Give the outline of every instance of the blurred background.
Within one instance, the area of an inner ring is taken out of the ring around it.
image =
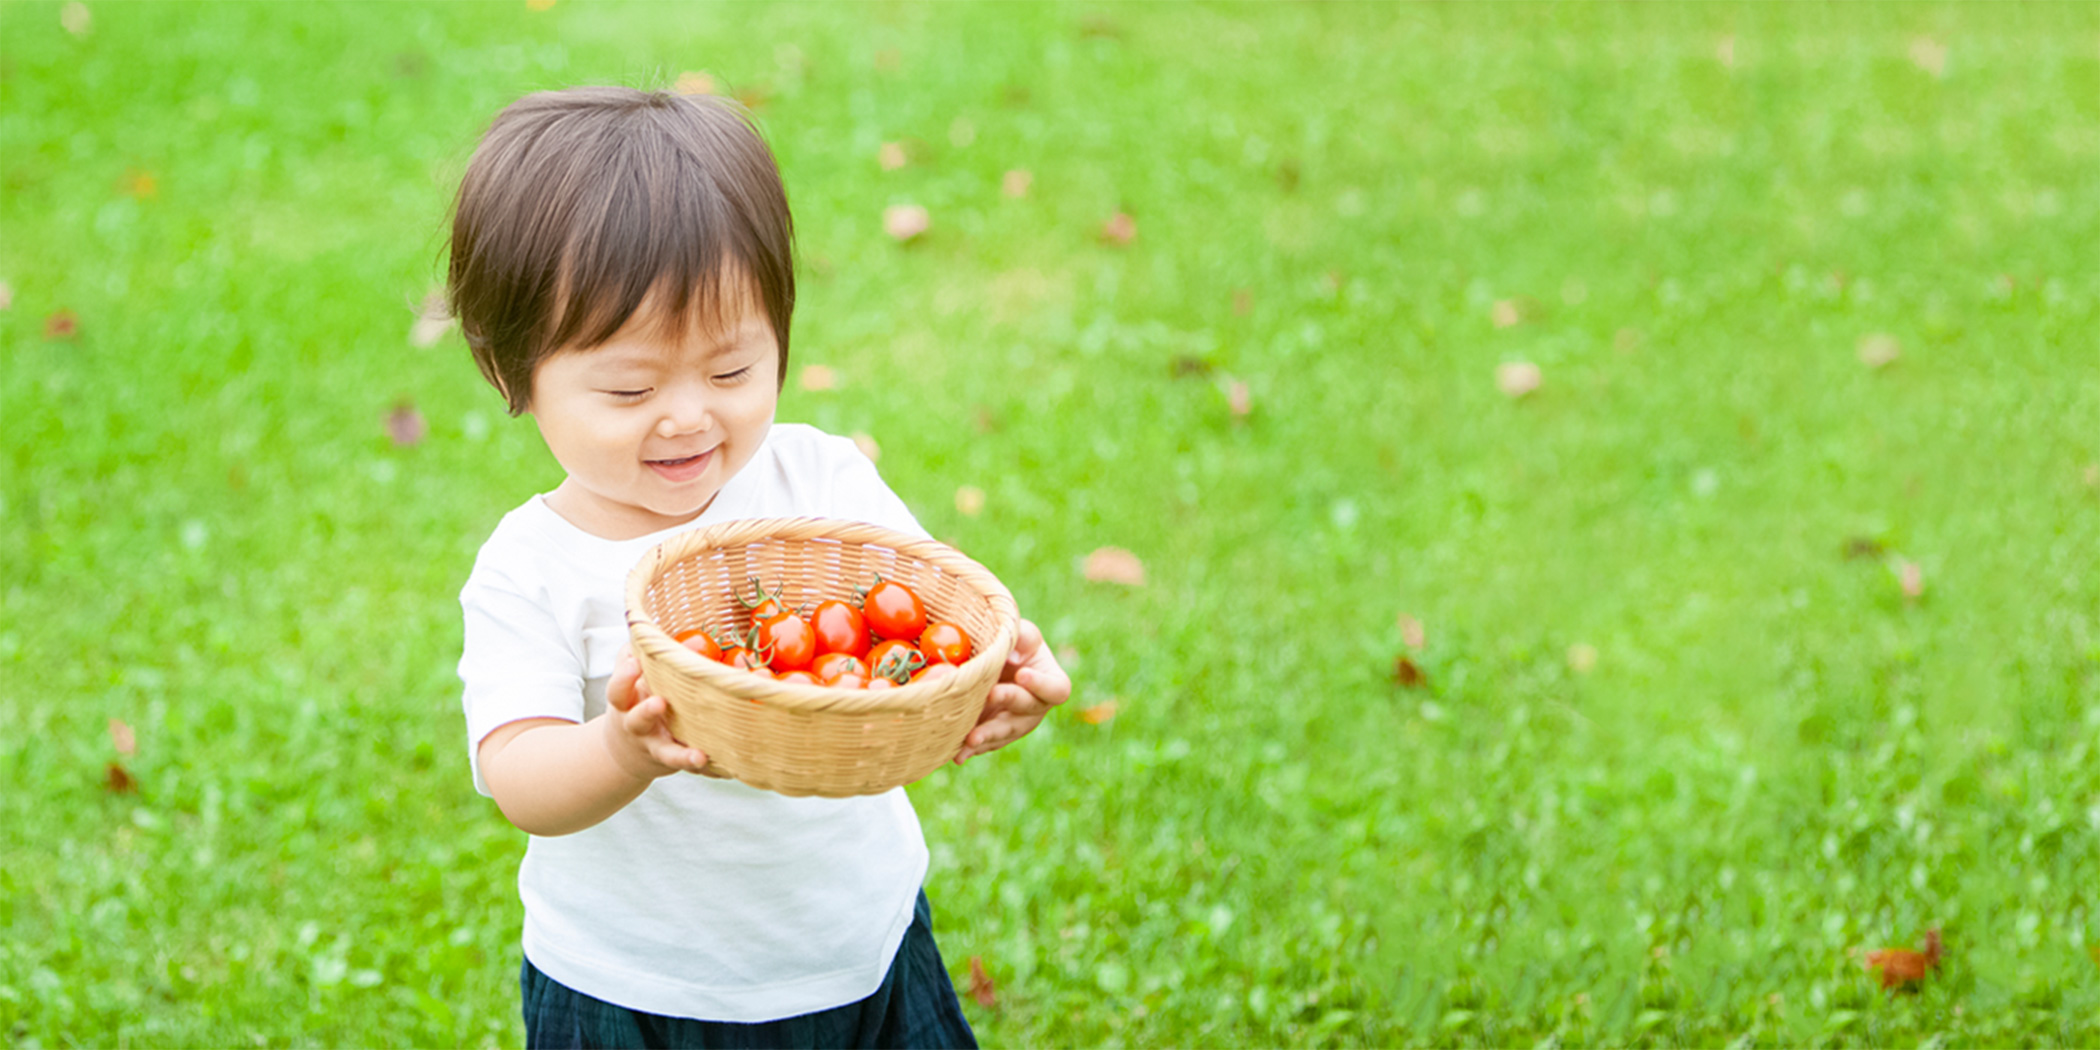
[[[476,138],[502,105],[537,89],[600,82],[734,95],[751,108],[780,157],[799,228],[801,300],[781,418],[858,436],[927,527],[1000,574],[1073,671],[1077,696],[1022,744],[911,788],[935,855],[928,890],[957,990],[986,1045],[2092,1044],[2100,1041],[2100,316],[2100,9],[2087,5],[686,4],[589,2],[198,4],[0,2],[0,933],[0,1034],[12,1045],[517,1045],[517,833],[470,787],[457,694],[458,587],[500,514],[560,479],[528,421],[510,419],[431,298],[441,281],[448,201]],[[1884,994],[1868,957],[1937,928],[1948,954],[1923,982]]]

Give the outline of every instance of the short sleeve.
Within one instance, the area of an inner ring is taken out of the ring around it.
[[[835,508],[832,515],[864,521],[922,538],[931,538],[930,534],[922,527],[903,500],[885,483],[876,467],[849,438],[826,436],[832,447],[826,451],[831,473],[830,496]]]
[[[526,718],[549,717],[581,722],[585,713],[585,667],[572,639],[547,602],[534,599],[499,573],[479,565],[460,594],[464,623],[463,651],[459,666],[467,728],[468,753],[477,792],[491,794],[478,766],[478,747],[488,734],[503,725]]]

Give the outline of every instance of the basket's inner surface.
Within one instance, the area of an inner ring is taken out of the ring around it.
[[[750,630],[748,603],[760,600],[752,580],[806,615],[821,601],[836,599],[860,605],[860,591],[875,584],[877,576],[911,587],[926,607],[930,621],[955,622],[972,638],[973,654],[995,635],[1000,623],[989,602],[940,567],[880,546],[817,539],[761,540],[737,547],[706,549],[665,567],[645,592],[644,612],[672,636],[696,626],[709,630],[723,646],[740,643]]]

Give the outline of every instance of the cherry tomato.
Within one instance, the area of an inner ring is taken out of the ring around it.
[[[674,635],[674,639],[684,644],[687,648],[709,660],[721,661],[722,650],[710,633],[700,628],[691,628]]]
[[[928,665],[911,676],[911,683],[940,678],[955,673],[956,669],[955,665],[944,663],[934,663]]]
[[[824,684],[841,689],[864,689],[868,687],[870,680],[867,675],[848,672],[839,675]]]
[[[818,678],[809,671],[799,670],[778,673],[777,680],[784,682],[791,682],[808,685],[818,685],[822,684]]]
[[[768,671],[764,659],[750,649],[740,646],[733,646],[723,651],[721,662],[731,667],[764,672]]]
[[[785,603],[775,595],[766,591],[756,576],[750,579],[757,600],[748,600],[740,593],[735,595],[738,601],[750,614],[752,623],[756,625],[772,619],[789,611]]]
[[[875,584],[865,592],[863,607],[867,622],[874,635],[884,639],[916,639],[927,627],[927,613],[917,594],[904,585],[878,578]]]
[[[875,677],[868,680],[866,688],[871,691],[896,688],[897,684],[890,679],[882,677]]]
[[[923,654],[909,642],[901,640],[887,640],[876,645],[870,650],[867,661],[873,675],[899,681],[927,664]]]
[[[945,622],[937,622],[929,625],[919,639],[919,647],[929,662],[938,662],[956,665],[964,663],[969,659],[972,649],[971,642],[967,633],[957,625]]]
[[[831,652],[820,655],[811,666],[811,672],[817,676],[820,681],[828,681],[843,673],[855,673],[865,676],[870,673],[866,664],[858,657],[848,653],[838,652]]]
[[[791,671],[808,669],[816,654],[816,635],[808,621],[792,614],[783,614],[757,624],[755,634],[758,650],[769,658],[769,665],[776,670]]]
[[[861,610],[846,602],[838,600],[827,600],[817,606],[811,616],[812,625],[816,633],[819,653],[843,653],[858,657],[866,655],[870,642],[868,627]]]

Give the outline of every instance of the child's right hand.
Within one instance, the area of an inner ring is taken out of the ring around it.
[[[701,773],[710,761],[704,753],[673,738],[668,723],[668,702],[661,697],[643,694],[639,665],[630,651],[622,651],[607,687],[607,699],[611,709],[601,719],[607,723],[603,738],[614,761],[630,775],[646,782],[675,772]]]

